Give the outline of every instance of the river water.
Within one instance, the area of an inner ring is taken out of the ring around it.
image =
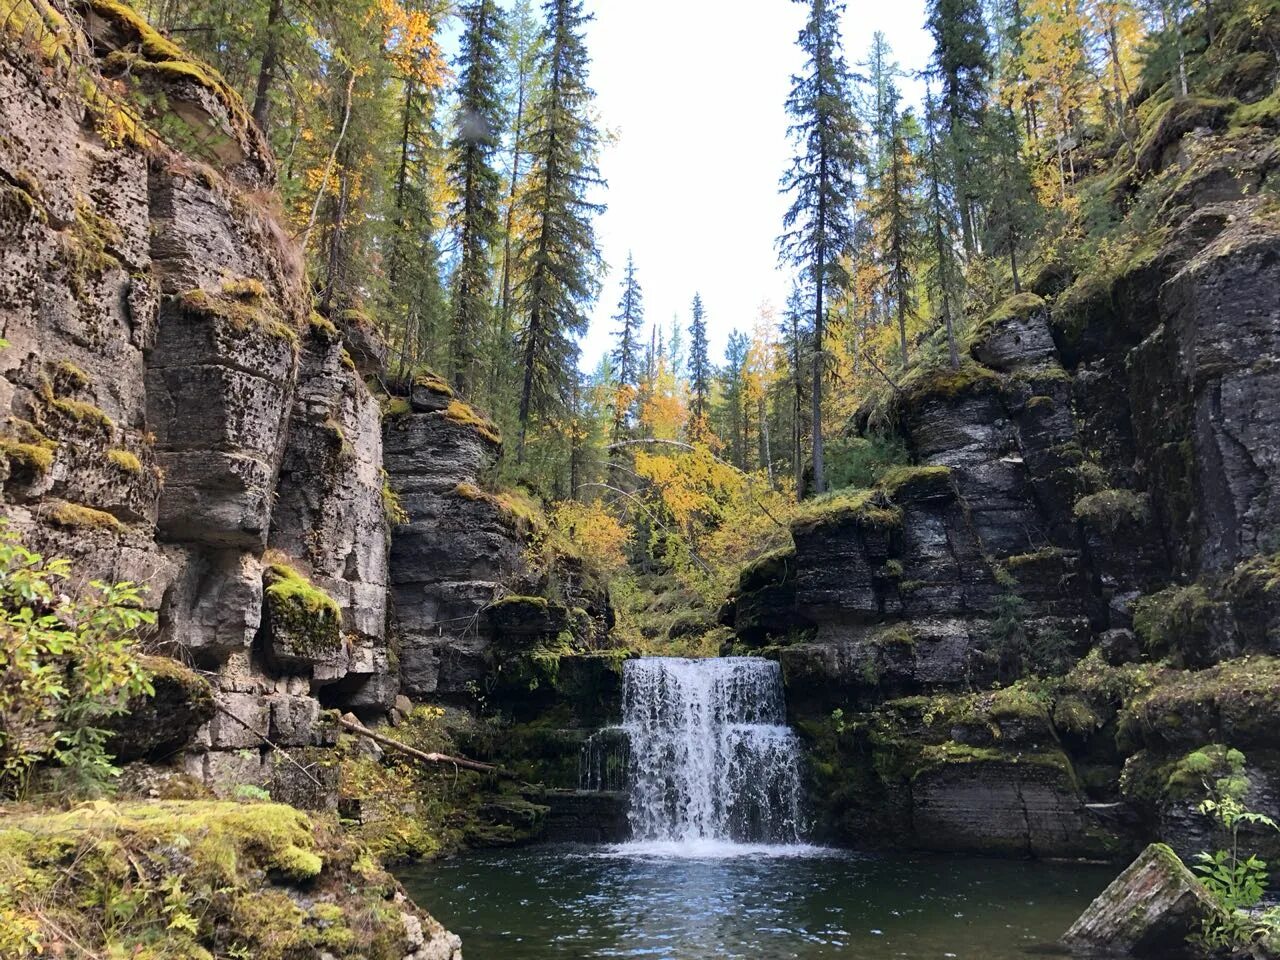
[[[583,784],[605,784],[620,772],[629,796],[632,843],[593,847],[550,846],[475,855],[407,869],[399,874],[415,900],[462,937],[467,960],[589,960],[593,958],[636,958],[640,960],[891,960],[1013,960],[1052,953],[1054,942],[1114,875],[1112,868],[969,859],[861,855],[806,845],[801,744],[787,724],[782,676],[776,663],[756,658],[649,658],[625,663],[622,724],[601,733],[608,738],[583,752]]]
[[[466,960],[588,960],[592,958],[641,958],[645,960],[890,960],[897,957],[913,960],[1021,960],[1053,954],[1053,943],[1115,875],[1112,867],[952,858],[858,855],[801,848],[703,847],[700,856],[677,856],[672,849],[641,844],[612,847],[543,847],[481,854],[408,868],[399,874],[413,898],[463,938]]]

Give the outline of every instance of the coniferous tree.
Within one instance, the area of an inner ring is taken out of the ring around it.
[[[987,102],[987,85],[992,73],[988,32],[983,15],[982,0],[930,0],[927,26],[934,39],[934,69],[941,81],[942,127],[966,254],[975,253],[978,242],[975,211],[980,185],[979,141]]]
[[[721,435],[726,439],[728,446],[727,456],[730,462],[742,470],[747,470],[747,453],[749,446],[745,379],[747,362],[751,344],[749,338],[737,329],[730,333],[726,348],[724,365],[720,371],[721,391]]]
[[[914,293],[916,268],[922,246],[923,218],[920,203],[917,162],[912,147],[918,136],[918,126],[911,110],[901,113],[897,109],[898,93],[894,90],[890,94],[891,104],[888,137],[882,157],[882,168],[870,200],[876,244],[885,273],[887,300],[898,329],[901,362],[904,370],[909,360],[908,321],[915,313]]]
[[[488,326],[491,309],[492,271],[491,248],[498,238],[501,179],[493,164],[506,118],[502,96],[504,21],[496,0],[471,0],[459,10],[465,26],[457,66],[459,92],[454,135],[449,147],[451,156],[446,175],[454,195],[447,218],[458,242],[459,260],[453,278],[450,342],[451,373],[455,385],[464,396],[472,395],[481,339]]]
[[[629,252],[623,282],[623,287],[614,319],[619,325],[617,329],[617,344],[612,353],[614,384],[613,417],[611,438],[614,443],[621,439],[628,423],[641,376],[638,338],[644,319],[643,292],[638,281],[633,257]]]
[[[527,188],[530,226],[517,254],[526,272],[517,295],[523,318],[518,344],[521,372],[517,461],[523,460],[528,427],[533,416],[563,408],[576,376],[577,338],[587,330],[587,309],[598,293],[600,260],[592,220],[604,207],[591,199],[592,190],[603,185],[597,165],[599,135],[592,116],[594,93],[588,82],[589,58],[583,33],[590,16],[584,13],[582,0],[548,0],[544,5],[546,27],[539,67],[544,82],[532,107],[527,149],[531,164]]]
[[[383,332],[392,346],[399,373],[404,374],[421,362],[435,360],[430,351],[441,341],[440,328],[446,312],[446,296],[440,276],[440,253],[438,238],[441,216],[433,186],[440,148],[435,119],[435,98],[431,91],[412,77],[405,81],[398,110],[399,129],[394,177],[390,193],[389,220],[393,227],[385,252],[386,280],[380,299],[379,312]]]
[[[946,333],[950,364],[954,370],[960,365],[955,323],[959,302],[959,292],[963,274],[955,247],[955,212],[945,175],[945,166],[938,134],[938,105],[931,92],[927,90],[924,108],[924,144],[923,173],[926,202],[926,226],[932,261],[927,277],[929,290],[936,314],[940,315]]]
[[[779,330],[788,372],[786,382],[789,386],[789,403],[782,405],[790,407],[791,464],[797,498],[801,497],[804,491],[803,416],[806,376],[806,361],[810,352],[810,339],[806,324],[812,315],[803,289],[798,284],[793,286]]]
[[[779,247],[783,259],[804,271],[814,291],[812,333],[815,362],[812,374],[811,415],[814,485],[819,494],[825,490],[822,431],[822,390],[824,374],[823,338],[828,300],[848,286],[845,258],[853,243],[854,172],[862,160],[861,133],[852,102],[851,76],[841,51],[840,18],[844,10],[843,0],[796,0],[809,6],[809,17],[797,40],[807,59],[801,74],[794,77],[786,106],[793,121],[789,131],[799,147],[794,165],[780,181],[783,191],[792,195],[792,203],[785,216]]]
[[[1027,244],[1038,218],[1038,207],[1026,163],[1022,155],[1017,122],[1009,106],[998,106],[989,110],[984,127],[984,151],[988,158],[985,197],[987,209],[984,232],[985,244],[992,255],[1007,258],[1010,267],[1014,292],[1022,291],[1018,256]]]
[[[509,31],[507,55],[511,84],[510,127],[508,133],[510,155],[507,172],[503,235],[501,277],[497,318],[491,346],[490,395],[496,398],[500,393],[504,378],[508,377],[512,356],[514,294],[518,278],[515,256],[519,238],[517,230],[517,199],[527,180],[526,148],[529,120],[529,105],[536,91],[538,58],[543,35],[538,26],[533,0],[516,0],[507,18]]]
[[[711,385],[711,373],[708,352],[708,345],[704,307],[700,294],[695,294],[692,305],[692,318],[690,327],[689,374],[691,401],[691,420],[698,421],[707,415]]]

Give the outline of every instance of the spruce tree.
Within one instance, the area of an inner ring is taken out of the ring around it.
[[[617,312],[613,318],[619,325],[617,329],[617,345],[611,354],[614,380],[614,405],[611,438],[614,443],[620,440],[630,419],[630,414],[641,376],[638,338],[644,319],[643,292],[638,282],[633,256],[629,253]]]
[[[982,0],[930,0],[927,26],[934,39],[934,71],[940,79],[944,142],[958,209],[965,252],[970,255],[976,251],[978,242],[975,209],[981,185],[979,143],[987,102],[987,85],[992,73],[987,26],[983,16]]]
[[[750,339],[740,331],[735,330],[730,333],[726,348],[724,365],[720,371],[721,391],[720,435],[726,439],[728,444],[727,459],[741,470],[747,470],[748,432],[745,377],[750,346]]]
[[[991,255],[1008,258],[1014,292],[1022,291],[1018,255],[1026,246],[1039,218],[1039,210],[1027,165],[1022,155],[1017,121],[1008,106],[997,106],[989,110],[984,127],[984,151],[988,158],[985,186],[987,214],[984,226],[984,242]]]
[[[543,7],[546,18],[545,38],[538,68],[544,82],[531,108],[532,123],[526,146],[531,163],[527,187],[529,228],[517,254],[525,272],[517,296],[523,319],[518,339],[521,373],[517,459],[522,462],[529,423],[534,416],[564,409],[576,377],[577,341],[589,324],[586,312],[598,293],[600,262],[592,220],[604,207],[590,199],[593,190],[604,185],[597,168],[599,137],[593,118],[594,93],[588,83],[589,58],[583,33],[591,17],[583,12],[583,0],[547,0]]]
[[[926,91],[924,114],[924,150],[923,163],[924,189],[927,205],[925,212],[928,238],[932,260],[927,276],[927,283],[936,314],[940,315],[946,332],[950,364],[954,370],[960,362],[955,330],[955,322],[963,273],[955,248],[956,219],[954,205],[948,187],[938,130],[938,104],[931,91]]]
[[[490,317],[492,284],[492,248],[498,238],[502,182],[494,163],[506,118],[502,94],[505,27],[497,0],[471,0],[458,11],[465,26],[457,66],[459,92],[454,134],[449,146],[451,156],[446,175],[454,196],[447,219],[457,241],[459,259],[453,278],[450,343],[451,374],[456,387],[465,397],[472,394],[480,345]]]
[[[811,406],[814,488],[819,493],[825,490],[822,432],[823,340],[828,300],[848,287],[849,277],[844,264],[854,238],[855,172],[862,160],[861,133],[852,102],[851,76],[842,54],[839,20],[844,10],[843,0],[796,0],[809,5],[809,17],[797,40],[806,57],[802,73],[794,77],[786,108],[793,121],[789,132],[799,147],[793,167],[781,178],[782,191],[792,195],[792,204],[785,215],[779,248],[782,259],[803,271],[814,292],[812,333],[815,361],[812,373]]]
[[[507,169],[502,251],[502,262],[497,321],[492,339],[490,365],[490,395],[495,398],[504,393],[504,378],[509,377],[512,354],[514,294],[518,275],[515,259],[518,244],[516,208],[527,178],[526,143],[528,135],[530,103],[537,88],[537,66],[543,37],[538,25],[533,0],[516,0],[507,18],[509,32],[506,58],[509,65],[511,89],[507,92],[510,100],[509,155]]]
[[[810,351],[810,337],[805,325],[812,314],[804,291],[798,283],[792,288],[779,330],[788,374],[784,381],[789,385],[789,402],[782,405],[790,407],[791,461],[797,498],[802,496],[804,489],[804,461],[802,449],[806,362]]]
[[[891,94],[889,130],[879,177],[870,199],[876,243],[885,272],[887,300],[898,328],[901,362],[904,370],[909,360],[908,321],[915,313],[914,293],[916,268],[922,244],[923,219],[920,201],[916,159],[913,154],[913,141],[918,137],[918,125],[911,110],[901,113],[896,108],[898,97],[895,89]]]
[[[711,373],[709,359],[704,306],[700,294],[695,294],[692,305],[692,317],[690,327],[689,373],[691,399],[691,420],[701,421],[707,414],[711,383]]]

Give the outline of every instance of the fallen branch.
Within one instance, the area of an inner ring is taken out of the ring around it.
[[[868,351],[864,350],[862,356],[889,385],[896,393],[900,395],[904,393],[903,388],[887,374]]]
[[[371,730],[356,722],[339,717],[338,723],[344,728],[358,735],[363,736],[381,745],[400,752],[425,762],[447,764],[484,773],[491,773],[501,776],[514,776],[509,772],[495,765],[440,753],[423,751]]]

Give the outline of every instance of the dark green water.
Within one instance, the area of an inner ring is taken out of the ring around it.
[[[587,960],[591,958],[642,958],[648,960],[821,960],[828,958],[939,960],[1021,960],[1055,954],[1053,944],[1086,905],[1116,875],[1109,867],[970,859],[839,854],[776,857],[761,849],[739,856],[717,852],[701,858],[636,853],[625,848],[545,847],[478,855],[405,869],[399,876],[415,899],[463,939],[466,960]]]

